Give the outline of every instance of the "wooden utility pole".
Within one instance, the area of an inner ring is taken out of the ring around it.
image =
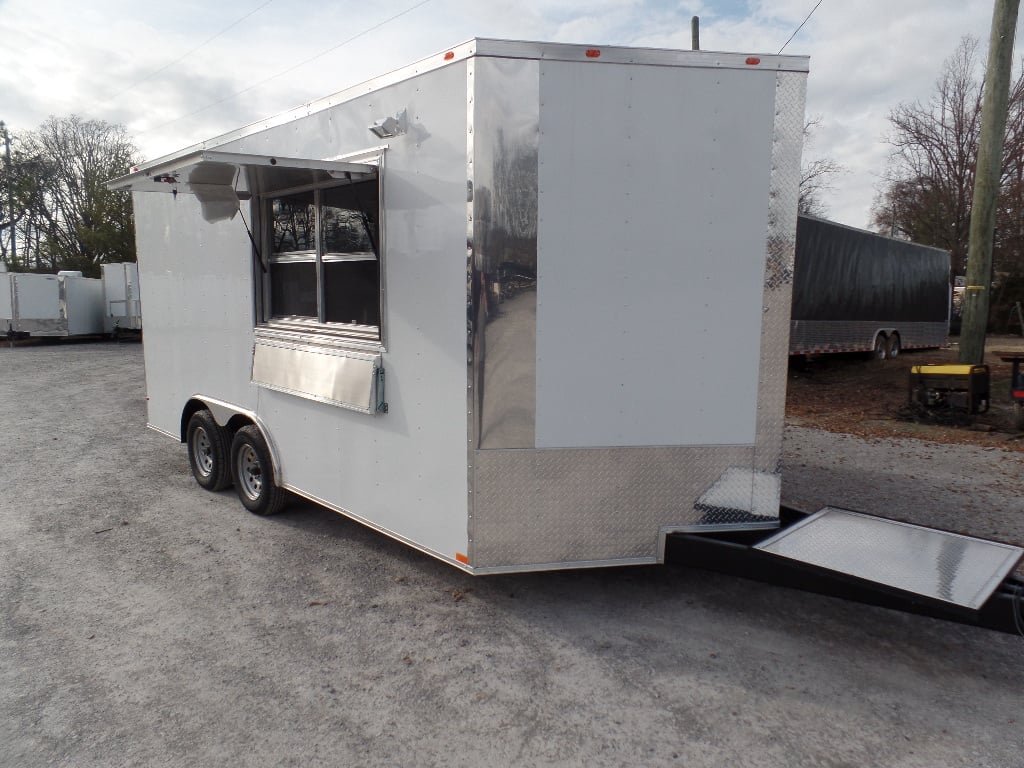
[[[993,242],[1008,102],[1014,38],[1020,0],[995,0],[983,103],[978,155],[970,223],[966,290],[964,296],[959,358],[961,364],[983,364],[985,336],[989,314]]]
[[[10,252],[9,263],[12,267],[17,264],[16,233],[16,216],[13,192],[13,182],[10,149],[10,136],[4,122],[0,119],[0,133],[3,137],[5,153],[6,189],[9,215],[10,219]]]

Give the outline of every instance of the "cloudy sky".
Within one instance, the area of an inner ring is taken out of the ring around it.
[[[0,115],[14,135],[37,127],[50,115],[76,114],[126,125],[146,160],[155,158],[329,94],[433,54],[474,36],[599,44],[690,48],[690,17],[700,15],[702,49],[776,54],[815,6],[818,0],[563,0],[377,0],[371,3],[346,0],[240,0],[156,2],[149,0],[0,0]],[[966,34],[976,36],[987,49],[993,0],[823,0],[785,51],[811,56],[806,114],[822,120],[804,161],[827,155],[847,168],[825,200],[831,218],[855,226],[867,227],[871,203],[886,166],[887,112],[901,102],[929,99],[942,64]]]

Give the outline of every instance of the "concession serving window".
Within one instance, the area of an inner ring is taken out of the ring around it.
[[[381,296],[379,257],[379,185],[375,179],[299,190],[268,196],[264,202],[267,227],[269,300],[263,319],[271,323],[276,321],[331,325],[335,331],[346,331],[361,339],[380,340]]]
[[[382,151],[367,153],[357,162],[319,160],[200,150],[137,170],[111,184],[111,188],[195,195],[203,219],[213,225],[238,227],[239,236],[252,242],[253,252],[252,287],[255,318],[252,379],[259,386],[368,413],[384,412],[382,356],[384,305],[382,272],[381,179]],[[240,213],[244,226],[232,220]]]

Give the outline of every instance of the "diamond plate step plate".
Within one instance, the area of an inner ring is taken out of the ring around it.
[[[788,559],[805,563],[943,602],[976,610],[983,605],[1024,554],[1024,549],[1017,547],[870,516],[838,508],[826,507],[802,521],[758,544],[754,548]]]

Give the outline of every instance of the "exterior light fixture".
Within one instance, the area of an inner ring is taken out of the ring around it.
[[[377,120],[369,126],[369,130],[379,138],[391,138],[406,133],[406,111],[404,109],[394,117],[389,116],[382,119]]]

